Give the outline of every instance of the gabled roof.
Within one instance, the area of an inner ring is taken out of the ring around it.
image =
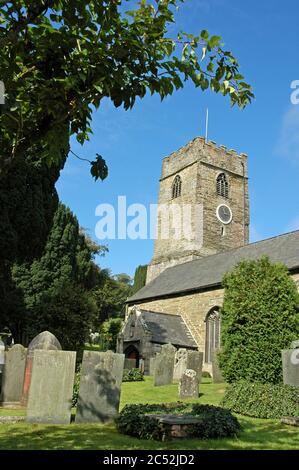
[[[225,273],[230,271],[242,260],[255,260],[268,255],[272,262],[280,262],[285,264],[291,272],[299,269],[299,231],[295,231],[238,248],[178,265],[167,269],[126,301],[130,304],[132,304],[151,299],[195,291],[220,286]]]
[[[183,347],[198,348],[188,328],[180,315],[167,314],[145,310],[139,310],[142,321],[145,325],[145,326],[152,335],[151,341],[155,343],[165,344],[170,343],[174,345]]]

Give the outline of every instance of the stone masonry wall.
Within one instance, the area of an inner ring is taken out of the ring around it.
[[[191,228],[196,238],[192,242],[183,236],[176,240],[174,228],[169,231],[169,237],[162,239],[161,235],[162,215],[158,214],[158,237],[155,243],[154,255],[148,269],[147,283],[168,267],[198,258],[241,246],[248,243],[249,231],[249,211],[248,188],[247,155],[243,154],[239,155],[234,151],[227,149],[223,146],[217,146],[211,142],[206,144],[203,138],[199,137],[164,159],[163,161],[158,204],[160,208],[167,204],[171,213],[174,204],[182,207],[188,203],[191,208]],[[233,215],[232,223],[224,226],[216,217],[216,209],[221,204],[226,204],[231,208]],[[219,197],[216,192],[216,182],[218,175],[224,171],[229,183],[229,198]],[[176,175],[180,175],[182,182],[182,192],[180,197],[172,200],[172,185]],[[201,224],[202,230],[200,235],[198,226],[199,204],[203,209]],[[174,218],[170,217],[170,226]]]

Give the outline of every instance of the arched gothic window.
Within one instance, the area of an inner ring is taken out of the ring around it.
[[[220,331],[221,327],[219,307],[215,307],[211,309],[206,318],[206,329],[205,352],[205,363],[211,363],[213,359],[213,355],[214,351],[220,348]]]
[[[216,191],[218,196],[221,196],[225,198],[228,198],[229,192],[229,186],[227,178],[225,174],[226,173],[222,173],[218,175],[216,185]]]
[[[179,175],[177,175],[174,180],[172,187],[172,198],[174,199],[180,196],[181,195],[181,191],[182,183],[181,179]]]

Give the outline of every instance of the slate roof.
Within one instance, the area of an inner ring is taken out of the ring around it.
[[[165,344],[170,343],[174,345],[193,348],[198,348],[189,330],[180,315],[166,314],[165,313],[153,312],[146,310],[139,310],[141,313],[141,318],[146,327],[152,334],[151,342]]]
[[[224,274],[229,271],[242,260],[255,260],[265,255],[269,257],[272,262],[282,262],[292,271],[299,269],[299,231],[295,231],[238,248],[178,265],[167,269],[127,300],[127,303],[132,304],[149,299],[163,297],[181,293],[185,293],[220,286]]]

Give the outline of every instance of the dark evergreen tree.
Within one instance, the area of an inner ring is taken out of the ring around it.
[[[65,348],[77,347],[82,346],[89,330],[92,326],[96,310],[91,291],[97,281],[97,269],[93,262],[93,256],[97,250],[88,243],[81,231],[77,220],[69,209],[60,203],[53,220],[53,224],[42,256],[31,264],[14,265],[12,272],[12,277],[18,290],[22,293],[23,301],[25,307],[23,311],[18,310],[18,315],[13,317],[9,322],[9,326],[16,340],[26,343],[31,338],[41,331],[45,329],[55,332]]]

